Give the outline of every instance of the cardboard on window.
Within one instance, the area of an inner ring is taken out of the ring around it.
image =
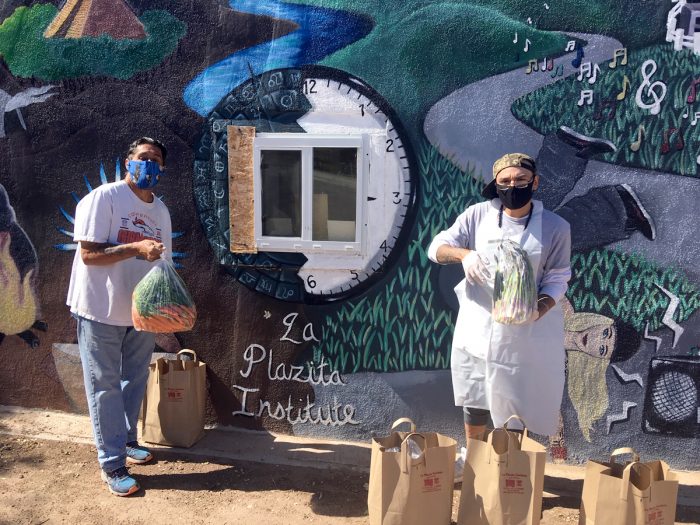
[[[228,144],[229,201],[230,227],[230,250],[234,253],[257,253],[254,224],[255,224],[254,165],[254,148],[255,128],[251,126],[227,126]]]

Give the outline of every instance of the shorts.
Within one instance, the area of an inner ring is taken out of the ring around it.
[[[478,426],[485,425],[489,422],[490,416],[490,411],[486,409],[475,408],[471,407],[463,407],[464,415],[464,420],[465,424]]]

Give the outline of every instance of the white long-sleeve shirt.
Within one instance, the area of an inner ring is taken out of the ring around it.
[[[570,260],[571,249],[570,226],[563,218],[545,209],[542,218],[542,240],[543,250],[540,263],[542,266],[541,279],[538,285],[538,294],[547,294],[557,302],[565,295],[571,275]],[[430,260],[437,262],[437,251],[440,246],[445,245],[473,250],[475,246],[475,236],[481,222],[485,217],[492,203],[488,201],[470,206],[459,216],[451,227],[438,233],[432,241],[428,249],[427,254]],[[520,218],[512,218],[503,212],[503,228],[518,227],[522,229],[527,221],[527,216]]]

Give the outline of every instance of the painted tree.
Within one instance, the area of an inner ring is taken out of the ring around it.
[[[96,37],[107,35],[115,39],[144,39],[146,35],[144,26],[125,0],[67,0],[46,30],[44,36],[48,38],[71,38]]]

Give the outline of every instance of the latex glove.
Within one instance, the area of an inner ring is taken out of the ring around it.
[[[475,251],[471,251],[462,261],[462,265],[465,273],[466,279],[471,285],[482,284],[491,276],[487,266],[489,262],[488,258],[479,254]]]

